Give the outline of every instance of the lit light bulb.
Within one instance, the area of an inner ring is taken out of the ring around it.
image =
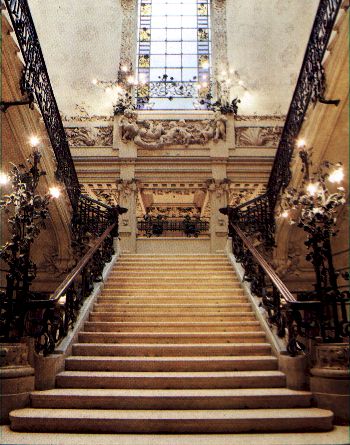
[[[93,86],[94,85],[97,85],[98,81],[95,77],[92,81]]]
[[[200,90],[201,89],[201,85],[199,84],[196,85],[197,90]]]
[[[298,139],[297,142],[297,146],[298,148],[302,148],[306,146],[306,141],[303,139]]]
[[[290,217],[289,216],[289,211],[288,210],[284,210],[281,214],[281,217],[286,218]]]
[[[1,172],[0,175],[0,185],[5,185],[9,182],[9,178],[8,177],[5,173]]]
[[[205,73],[202,77],[205,81],[208,77]]]
[[[127,72],[128,71],[128,67],[125,65],[124,64],[121,68],[121,69],[123,72]]]
[[[35,137],[34,135],[30,137],[30,144],[33,148],[38,146],[40,142],[40,140],[36,135]]]
[[[49,192],[52,197],[55,198],[59,198],[59,197],[61,193],[60,188],[56,186],[53,186],[49,188]]]
[[[127,81],[129,84],[133,84],[134,83],[134,79],[133,76],[128,76]]]
[[[209,62],[206,61],[202,63],[202,68],[204,69],[208,69],[209,67]]]
[[[112,89],[109,87],[108,86],[105,90],[105,91],[107,94],[111,93]]]
[[[310,196],[315,196],[319,191],[319,183],[312,183],[312,182],[307,185],[306,189]]]
[[[241,80],[239,80],[238,83],[240,86],[244,86],[244,82]]]
[[[328,178],[331,183],[337,183],[339,184],[344,178],[344,172],[343,167],[339,167],[331,173]]]
[[[206,82],[202,82],[201,86],[204,88],[206,88],[208,85],[208,83]]]

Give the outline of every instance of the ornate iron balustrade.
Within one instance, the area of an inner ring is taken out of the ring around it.
[[[325,99],[326,82],[325,73],[322,62],[334,25],[342,0],[321,0],[316,15],[311,33],[296,86],[289,109],[279,145],[277,151],[268,183],[267,189],[272,207],[274,208],[279,194],[289,183],[291,178],[290,163],[296,139],[301,129],[308,107],[311,102],[334,103]]]
[[[322,294],[314,292],[306,293],[301,301],[295,299],[273,269],[247,238],[239,227],[230,218],[229,222],[233,252],[236,259],[244,267],[244,279],[250,283],[251,292],[261,298],[261,305],[265,310],[268,323],[276,327],[278,336],[282,338],[287,337],[287,351],[292,357],[305,349],[305,345],[301,342],[299,338],[309,338],[326,342],[338,341],[349,336],[349,320],[347,314],[350,302],[349,291],[335,293],[331,288]]]
[[[235,222],[235,224],[241,228],[247,235],[256,236],[262,239],[266,247],[272,247],[274,244],[274,231],[275,227],[274,212],[270,202],[270,196],[266,193],[258,197],[235,207],[229,207],[220,209],[220,212],[229,216],[230,220]]]
[[[324,96],[326,88],[325,72],[322,63],[327,47],[342,0],[321,0],[316,15],[296,86],[289,109],[268,182],[266,193],[237,208],[240,228],[244,225],[249,228],[262,226],[262,237],[269,239],[273,236],[273,214],[280,192],[286,188],[290,181],[291,177],[290,164],[296,140],[304,121],[305,115],[310,104],[317,102],[336,105],[338,101],[326,100]],[[268,201],[269,211],[261,211],[265,201]],[[247,207],[246,212],[242,211],[243,206]],[[263,227],[268,227],[268,235]]]
[[[118,220],[111,224],[98,239],[77,265],[70,273],[49,299],[39,299],[38,296],[30,295],[23,307],[24,334],[35,338],[35,348],[38,353],[42,352],[45,355],[52,353],[56,347],[74,325],[77,319],[80,309],[87,298],[92,292],[94,282],[102,281],[102,275],[103,269],[106,263],[110,262],[114,253],[113,244],[113,237],[118,236]]]
[[[25,64],[25,69],[23,75],[23,81],[21,87],[23,93],[32,94],[34,93],[44,121],[49,138],[57,160],[57,169],[56,174],[58,179],[64,182],[73,208],[75,211],[80,193],[79,182],[71,155],[67,139],[53,91],[40,45],[27,0],[5,0],[5,4],[7,8],[21,51]]]
[[[143,219],[139,220],[137,226],[140,234],[148,237],[155,236],[160,236],[167,232],[177,232],[184,233],[188,237],[198,237],[200,233],[207,232],[209,231],[209,221],[198,218],[185,217],[183,220],[170,220],[166,219],[161,216],[156,217],[152,217],[148,216]]]

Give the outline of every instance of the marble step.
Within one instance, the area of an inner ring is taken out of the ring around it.
[[[120,333],[108,332],[80,332],[78,335],[78,339],[80,343],[122,343],[138,343],[142,342],[151,343],[182,344],[207,343],[244,343],[246,342],[251,343],[256,342],[261,343],[267,340],[264,332],[257,332],[231,332],[217,333],[206,332],[184,333],[186,332],[178,333],[171,332],[169,333],[164,332],[160,333],[140,332],[124,332]]]
[[[239,321],[227,323],[222,321],[221,323],[205,322],[153,322],[93,322],[89,321],[84,323],[84,331],[87,332],[185,332],[200,332],[204,331],[217,332],[240,332],[260,330],[260,324],[256,321]]]
[[[282,431],[288,432],[297,431],[327,431],[332,429],[333,414],[329,411],[315,408],[275,409],[217,410],[115,410],[27,408],[10,412],[11,429],[15,431],[43,432],[102,433],[199,433],[203,434],[212,433],[265,432]]]
[[[144,288],[134,287],[120,288],[117,286],[111,286],[107,284],[104,288],[101,295],[106,296],[106,295],[125,296],[157,296],[180,297],[203,296],[204,298],[208,296],[230,297],[241,296],[245,294],[241,288],[213,288],[215,289],[209,288],[202,289],[194,288],[195,289],[187,288],[182,288],[178,287],[169,289],[162,287]]]
[[[310,406],[311,392],[295,391],[284,388],[211,389],[170,390],[166,389],[86,389],[61,388],[31,393],[31,406],[35,408],[97,409],[132,410],[174,410],[195,409],[199,410],[232,409],[293,408]]]
[[[271,353],[271,347],[269,343],[245,343],[205,344],[187,344],[183,345],[159,344],[148,344],[143,342],[138,344],[127,344],[81,343],[77,343],[73,345],[73,355],[86,356],[132,356],[136,357],[141,356],[163,357],[212,356],[265,356]]]
[[[162,304],[166,303],[177,304],[198,304],[198,303],[214,305],[215,304],[244,303],[248,301],[247,297],[243,295],[237,295],[230,297],[222,297],[218,296],[214,297],[209,296],[205,297],[201,296],[176,296],[170,297],[166,295],[154,297],[152,296],[120,296],[111,292],[103,292],[97,299],[97,303],[130,304]]]
[[[133,389],[194,389],[243,388],[284,387],[286,382],[284,374],[277,370],[269,370],[257,371],[218,371],[196,372],[123,372],[110,371],[108,372],[102,371],[63,371],[56,375],[56,388],[109,388],[120,389],[124,388]]]
[[[111,312],[116,313],[131,312],[135,313],[140,312],[143,314],[151,312],[164,312],[169,314],[175,312],[180,314],[183,312],[196,314],[199,310],[201,314],[208,313],[218,313],[223,312],[227,313],[232,312],[252,312],[252,307],[250,303],[238,303],[216,304],[169,304],[153,303],[145,304],[124,304],[102,303],[99,302],[94,304],[93,309],[94,312]]]
[[[93,356],[70,356],[65,361],[65,366],[66,370],[86,371],[151,371],[155,372],[168,371],[223,371],[256,370],[275,370],[279,367],[277,358],[269,355],[253,356],[246,355],[246,356],[212,356],[168,357],[143,357]]]
[[[245,312],[208,312],[204,314],[200,313],[192,314],[194,313],[172,312],[173,313],[165,312],[150,312],[146,314],[139,312],[118,313],[104,312],[90,312],[90,321],[130,322],[140,322],[142,321],[147,322],[151,321],[152,322],[159,321],[157,322],[180,321],[189,321],[194,322],[199,321],[203,322],[208,321],[212,322],[217,321],[229,322],[230,321],[234,322],[239,320],[246,321],[255,321],[256,318],[253,312]]]

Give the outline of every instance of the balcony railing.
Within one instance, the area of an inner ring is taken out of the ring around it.
[[[176,235],[179,236],[184,235],[188,237],[197,237],[201,234],[209,232],[209,221],[202,219],[188,216],[182,219],[166,219],[161,216],[147,216],[143,219],[139,219],[137,225],[139,235],[148,237],[157,236],[155,237],[164,236],[172,236]]]

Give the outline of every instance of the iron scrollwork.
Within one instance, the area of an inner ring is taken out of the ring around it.
[[[27,92],[29,100],[34,95],[41,112],[46,128],[57,162],[57,178],[65,184],[73,208],[75,210],[80,193],[80,188],[78,179],[70,151],[67,139],[58,108],[49,77],[39,41],[30,11],[27,0],[4,0],[21,50],[25,65],[24,75],[21,84],[22,94]]]
[[[323,336],[325,324],[325,319],[323,309],[323,303],[316,298],[311,298],[307,301],[298,301],[289,291],[265,259],[246,237],[240,228],[236,225],[234,221],[229,220],[230,232],[232,239],[232,245],[233,253],[236,259],[242,266],[244,270],[244,280],[250,283],[250,288],[252,293],[261,299],[260,306],[261,310],[265,315],[269,325],[275,327],[277,335],[281,338],[287,338],[287,352],[292,356],[302,353],[305,349],[305,345],[300,338],[310,338],[317,339]]]
[[[45,227],[45,221],[49,215],[48,210],[50,199],[50,194],[43,196],[39,195],[36,191],[41,177],[46,174],[40,167],[41,153],[35,150],[27,160],[27,164],[13,165],[9,175],[12,186],[12,193],[4,196],[0,202],[0,206],[6,213],[13,212],[8,221],[11,239],[0,250],[0,259],[5,262],[8,268],[6,276],[6,291],[1,293],[0,308],[0,334],[4,339],[20,338],[23,333],[23,326],[24,308],[29,298],[29,292],[30,286],[36,275],[36,266],[30,255],[31,246],[40,233],[41,229]]]
[[[273,244],[274,228],[273,215],[280,192],[285,190],[289,183],[291,178],[290,164],[294,149],[295,142],[302,127],[309,104],[318,102],[327,104],[332,103],[336,105],[339,101],[325,100],[326,82],[325,72],[322,62],[342,0],[321,0],[316,15],[299,76],[289,109],[268,182],[266,193],[238,207],[237,224],[242,228],[247,227],[249,232],[252,228],[260,233],[261,237],[270,244]]]
[[[160,236],[167,232],[173,233],[178,231],[188,237],[197,237],[204,232],[208,232],[209,228],[209,221],[197,217],[193,217],[186,215],[182,220],[168,219],[163,215],[152,216],[150,215],[145,215],[145,217],[138,221],[138,231],[148,237],[155,236]]]

